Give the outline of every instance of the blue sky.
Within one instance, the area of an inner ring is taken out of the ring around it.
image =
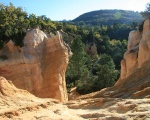
[[[8,5],[10,2],[14,4],[13,5],[17,7],[20,6],[27,12],[30,14],[32,13],[38,15],[36,16],[45,15],[48,17],[52,20],[61,20],[65,19],[67,20],[71,20],[75,18],[84,13],[96,10],[105,9],[120,9],[127,10],[140,11],[144,11],[145,9],[145,5],[150,2],[150,0],[0,0],[0,4],[1,3],[5,5]]]

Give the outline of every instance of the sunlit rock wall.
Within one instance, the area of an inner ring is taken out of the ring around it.
[[[38,29],[33,29],[28,31],[24,39],[24,47],[22,48],[19,47],[14,45],[14,44],[11,40],[6,44],[5,44],[3,49],[1,50],[0,57],[0,76],[2,76],[9,80],[10,78],[16,87],[30,91],[30,92],[39,97],[45,98],[49,97],[53,98],[58,99],[61,101],[66,101],[68,100],[66,88],[65,76],[66,68],[68,64],[69,48],[67,44],[63,41],[60,32],[57,32],[57,35],[52,37],[53,38],[48,38],[46,34],[40,30]]]

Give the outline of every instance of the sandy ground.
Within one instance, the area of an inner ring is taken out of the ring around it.
[[[135,99],[131,99],[130,96],[127,98],[119,97],[121,98],[113,97],[120,94],[123,96],[129,93],[129,91],[125,89],[126,92],[117,92],[119,91],[115,87],[106,89],[93,93],[78,97],[79,98],[75,100],[71,100],[65,103],[62,103],[57,100],[48,98],[46,99],[38,98],[31,94],[27,91],[16,88],[11,82],[3,78],[0,78],[0,120],[81,120],[85,119],[92,120],[150,120],[150,98],[149,94],[150,90],[148,86],[147,88],[148,83],[146,84],[146,88],[143,84],[143,89],[138,92],[133,93],[138,97],[140,97]],[[147,80],[150,80],[150,79],[147,78]],[[138,98],[142,97],[141,96],[143,97],[140,99]]]
[[[81,120],[85,119],[94,120],[150,120],[150,99],[116,99],[108,98],[102,103],[103,98],[99,98],[97,99],[77,100],[70,101],[66,103],[58,103],[57,101],[53,101],[50,99],[41,100],[40,102],[35,104],[35,103],[22,107],[14,109],[10,109],[6,111],[1,112],[0,120]]]

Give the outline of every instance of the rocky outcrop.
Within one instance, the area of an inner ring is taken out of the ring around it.
[[[117,84],[122,80],[126,78],[130,75],[132,74],[138,69],[142,67],[144,67],[144,65],[150,63],[150,53],[149,55],[150,49],[150,19],[147,19],[144,21],[143,30],[142,32],[136,31],[131,31],[129,35],[128,41],[128,45],[127,49],[128,48],[124,55],[124,59],[121,62],[121,73],[120,80],[115,84]],[[143,73],[144,74],[145,74],[144,70]]]
[[[82,96],[76,91],[76,87],[72,88],[71,87],[70,93],[68,95],[68,100],[73,100],[79,97],[80,96]]]
[[[20,118],[20,116],[25,113],[30,114],[32,114],[29,112],[36,110],[34,111],[45,109],[49,106],[55,106],[56,102],[58,105],[59,101],[60,100],[48,99],[43,99],[35,97],[35,96],[28,92],[28,91],[16,88],[10,80],[6,80],[5,78],[0,76],[0,118],[1,120],[16,119],[13,117],[18,117],[19,120]],[[23,117],[20,119],[27,120],[25,119],[30,119],[30,116],[28,115],[25,116],[27,117]],[[54,116],[56,115],[54,114],[53,114]],[[61,108],[61,105],[60,106]]]
[[[9,41],[4,47],[1,52],[0,57],[1,58],[0,63],[0,75],[5,77],[7,79],[11,79],[15,86],[19,88],[27,90],[37,96],[40,97],[44,98],[49,97],[58,99],[61,101],[67,101],[68,98],[67,95],[65,79],[65,73],[68,62],[69,51],[68,50],[69,47],[67,45],[62,39],[60,32],[57,32],[57,35],[50,38],[48,38],[46,34],[37,28],[28,31],[24,39],[24,47],[22,48],[15,46],[13,42]]]
[[[26,95],[26,94],[30,96],[31,97],[32,96],[33,98],[33,95],[29,93],[29,92],[24,90],[18,89],[13,85],[12,81],[8,80],[7,80],[3,77],[0,76],[0,96],[6,96],[10,97],[15,95],[16,94]]]
[[[143,28],[143,32],[135,31],[131,31],[129,35],[128,45],[127,49],[128,48],[124,55],[124,59],[121,62],[121,74],[119,79],[116,83],[115,86],[105,89],[102,90],[95,95],[93,96],[101,97],[105,97],[107,96],[115,98],[149,98],[150,92],[150,68],[150,53],[149,55],[150,49],[150,19],[146,19],[144,22]]]
[[[86,45],[85,49],[86,53],[90,55],[95,56],[99,53],[97,53],[97,48],[94,42],[92,45]]]

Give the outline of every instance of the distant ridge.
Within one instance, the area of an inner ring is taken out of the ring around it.
[[[141,22],[143,19],[140,13],[138,12],[136,12],[128,10],[118,10],[114,9],[116,10],[100,10],[88,12],[81,15],[73,20],[71,21],[77,24],[78,22],[78,24],[82,22],[86,23],[84,24],[93,25],[113,25],[115,23],[125,24],[129,24],[133,22]]]

